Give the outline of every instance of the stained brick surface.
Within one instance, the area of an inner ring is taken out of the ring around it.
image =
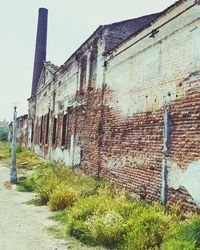
[[[108,176],[118,185],[127,189],[138,198],[151,202],[161,200],[161,190],[167,185],[166,189],[167,203],[172,204],[180,203],[185,211],[199,211],[200,203],[199,195],[200,186],[198,178],[200,173],[200,59],[199,38],[200,32],[199,5],[193,5],[195,1],[189,0],[179,2],[169,9],[152,24],[131,37],[109,53],[105,55],[106,42],[109,46],[109,34],[96,32],[67,62],[45,81],[45,69],[41,77],[36,98],[29,101],[29,120],[34,119],[34,133],[33,143],[30,143],[30,125],[28,135],[23,138],[25,142],[28,136],[28,147],[43,157],[62,161],[88,174],[98,177]],[[164,151],[165,142],[164,131],[165,126],[164,115],[167,108],[169,112],[169,129],[167,150]],[[62,146],[63,118],[67,115],[65,140]],[[53,122],[57,118],[55,144],[52,144]],[[45,144],[47,129],[47,116],[49,112],[49,144]],[[95,48],[95,67],[91,67],[91,52]],[[166,165],[168,173],[164,183],[163,181],[163,161]],[[91,86],[90,75],[96,75]],[[81,86],[81,78],[84,74],[85,83]],[[153,36],[149,35],[156,29],[160,30]],[[80,66],[84,57],[86,66]],[[92,68],[97,71],[91,72]],[[42,129],[41,122],[43,116]]]

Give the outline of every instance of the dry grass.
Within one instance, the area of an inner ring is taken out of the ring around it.
[[[10,190],[12,189],[12,186],[10,182],[6,181],[4,184],[5,189]]]

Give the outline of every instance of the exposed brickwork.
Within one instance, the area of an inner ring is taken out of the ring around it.
[[[171,109],[171,119],[172,123],[171,130],[171,140],[170,147],[169,156],[175,158],[178,165],[183,169],[187,168],[189,162],[194,161],[199,159],[200,151],[200,114],[199,110],[200,106],[200,89],[199,87],[189,91],[185,97],[175,101],[170,105]],[[187,84],[193,84],[188,82],[187,82]]]
[[[168,192],[168,205],[175,206],[176,206],[180,207],[183,211],[188,212],[194,212],[200,214],[200,208],[197,207],[194,201],[190,195],[187,191],[182,185],[181,187],[176,190],[172,189],[174,188],[169,188],[167,192]]]
[[[25,116],[18,117],[16,123],[17,121],[17,139],[18,143],[24,146],[27,146],[28,130],[28,124],[27,115],[23,115]],[[11,125],[9,129],[10,131],[12,134],[12,127]]]
[[[73,114],[75,118],[75,132],[77,136],[77,142],[80,147],[81,151],[81,158],[80,169],[83,169],[86,173],[90,173],[94,176],[98,176],[99,152],[99,125],[101,117],[101,101],[102,95],[101,91],[91,91],[87,91],[82,95],[79,93],[77,93],[77,100],[81,103],[85,104],[78,107],[73,110]]]
[[[163,142],[163,111],[142,113],[136,114],[126,119],[114,110],[106,106],[104,116],[104,134],[102,150],[102,166],[109,171],[112,179],[121,186],[136,194],[141,198],[151,201],[157,199],[159,199],[161,186],[161,165],[163,156],[162,152]],[[106,98],[110,98],[111,93],[108,90]]]
[[[181,203],[184,210],[189,211],[198,211],[200,204],[198,191],[200,187],[198,177],[200,173],[200,63],[199,36],[200,32],[199,5],[193,5],[194,1],[189,0],[178,2],[157,17],[152,26],[142,19],[147,24],[146,28],[137,32],[109,53],[105,54],[110,45],[110,37],[112,37],[112,46],[118,43],[120,39],[124,39],[133,27],[127,22],[112,25],[99,28],[70,58],[66,63],[46,79],[47,66],[51,72],[51,64],[45,65],[35,100],[29,99],[29,118],[34,120],[34,137],[30,147],[38,154],[46,158],[64,161],[66,164],[96,177],[108,176],[118,185],[125,188],[137,197],[148,201],[163,200],[163,190],[165,190],[166,199],[168,204]],[[46,144],[47,134],[47,119],[49,113],[49,123],[48,144]],[[166,110],[168,110],[169,120],[165,119]],[[153,30],[160,30],[151,37]],[[168,127],[170,133],[164,133]],[[162,172],[166,167],[167,173]],[[152,20],[157,16],[152,16]]]

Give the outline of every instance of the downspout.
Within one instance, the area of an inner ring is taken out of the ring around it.
[[[104,99],[106,87],[105,78],[105,69],[106,71],[105,57],[104,57],[103,74],[102,90],[101,93],[101,112],[99,124],[99,132],[98,130],[99,136],[99,142],[98,159],[98,164],[97,175],[97,179],[99,180],[101,176],[102,161],[101,156],[102,146],[104,134],[104,108],[105,110],[104,103]],[[105,39],[104,41],[104,51],[105,49]],[[102,56],[104,56],[103,54]]]
[[[171,123],[170,118],[170,112],[169,107],[166,107],[164,111],[164,119],[163,136],[163,154],[162,171],[162,180],[161,197],[161,202],[165,207],[167,203],[167,182],[168,174],[167,163],[167,159],[169,148],[170,130]]]
[[[73,142],[71,146],[72,146],[72,165],[71,167],[73,172],[75,168],[74,164],[75,160],[74,158],[75,150],[76,135],[77,129],[78,115],[77,108],[78,108],[76,104],[74,107],[73,107],[75,112],[73,113],[75,113],[75,117],[74,130],[73,138]],[[77,89],[78,91],[79,81],[79,70],[77,73]]]
[[[76,140],[77,126],[78,115],[77,108],[76,106],[75,109],[75,122],[74,127],[73,142],[73,146],[72,144],[73,150],[72,148],[73,152],[72,155],[73,153],[72,160],[72,171],[74,171],[75,167],[74,161],[75,162],[74,156],[75,152],[75,148],[76,144],[75,146]]]
[[[101,171],[101,162],[102,164],[101,156],[102,146],[104,134],[104,100],[105,90],[106,86],[104,82],[102,85],[101,103],[101,112],[99,124],[99,143],[98,158],[98,162],[97,179],[99,180],[101,176],[100,177]],[[104,71],[105,73],[105,70]]]

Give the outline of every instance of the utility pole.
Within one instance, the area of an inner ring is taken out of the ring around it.
[[[12,140],[11,153],[11,157],[10,174],[10,183],[16,184],[17,183],[17,179],[16,164],[16,124],[17,114],[17,110],[16,112],[17,107],[15,105],[13,115],[13,131]]]

